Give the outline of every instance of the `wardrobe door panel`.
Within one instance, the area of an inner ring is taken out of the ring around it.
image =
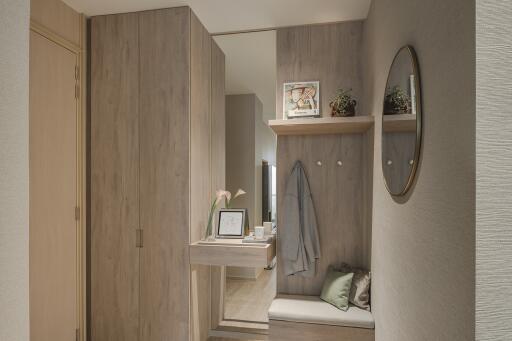
[[[191,160],[190,187],[190,242],[196,242],[203,237],[207,221],[207,215],[210,207],[212,196],[210,184],[211,180],[210,148],[211,112],[210,108],[211,76],[211,36],[195,15],[191,12],[191,106],[190,110],[191,130],[190,156]],[[192,309],[191,319],[192,329],[191,341],[201,341],[207,339],[210,319],[209,311],[210,293],[210,266],[194,265],[191,268],[191,298],[190,302]]]
[[[136,230],[139,226],[139,102],[138,97],[139,81],[138,77],[139,57],[138,32],[138,13],[95,17],[91,20],[91,190],[90,304],[90,329],[92,341],[137,341],[139,333],[139,250],[136,246]]]
[[[189,201],[189,100],[190,84],[189,80],[190,58],[189,11],[188,7],[174,8],[140,13],[140,106],[141,162],[140,166],[141,194],[140,209],[141,227],[144,232],[144,246],[141,250],[141,341],[156,341],[167,340],[184,341],[189,339],[189,261],[188,253],[189,231],[188,227],[189,217],[188,205]]]
[[[212,38],[212,53],[211,117],[211,195],[214,196],[216,189],[225,189],[226,155],[226,147],[225,122],[226,118],[225,109],[225,55]],[[211,267],[211,314],[212,328],[215,329],[223,318],[223,296],[225,288],[225,267],[214,267]]]
[[[66,341],[73,338],[78,327],[77,238],[78,227],[74,210],[77,203],[77,100],[75,96],[75,67],[77,63],[77,55],[35,32],[30,32],[30,210],[30,332],[32,341]]]

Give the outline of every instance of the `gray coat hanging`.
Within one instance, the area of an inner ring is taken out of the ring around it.
[[[315,211],[307,177],[300,161],[297,161],[287,181],[284,199],[282,219],[279,225],[279,234],[282,260],[285,275],[300,275],[306,277],[314,277],[316,270],[316,260],[320,258],[320,246]]]

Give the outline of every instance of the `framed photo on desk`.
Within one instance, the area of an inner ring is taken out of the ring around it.
[[[218,221],[216,233],[216,238],[243,238],[248,227],[248,220],[247,209],[220,209],[218,216]]]

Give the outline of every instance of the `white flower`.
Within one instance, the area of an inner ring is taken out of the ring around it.
[[[234,199],[238,197],[239,196],[246,194],[246,192],[242,189],[238,189],[238,190],[234,197],[232,198]]]

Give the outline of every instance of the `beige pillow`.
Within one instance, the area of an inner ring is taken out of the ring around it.
[[[362,269],[358,268],[354,268],[349,265],[343,262],[338,270],[345,273],[354,272],[349,298],[349,302],[360,308],[370,311],[370,296],[371,274],[369,271]]]

